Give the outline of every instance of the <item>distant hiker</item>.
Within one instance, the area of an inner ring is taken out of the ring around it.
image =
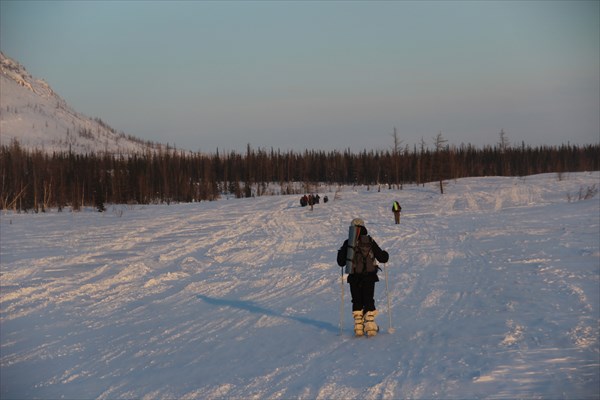
[[[313,210],[314,202],[315,204],[314,198],[315,197],[311,194],[309,194],[308,197],[308,204],[310,207],[311,212]]]
[[[326,203],[328,202],[328,197],[329,196],[325,195],[323,200],[325,204]]]
[[[372,237],[368,233],[363,220],[355,217],[351,222],[349,239],[345,240],[337,255],[337,262],[340,267],[346,266],[348,275],[347,281],[350,286],[352,301],[352,309],[354,321],[354,328],[356,336],[363,336],[365,332],[369,337],[377,334],[379,328],[375,322],[375,318],[377,314],[374,297],[375,283],[379,281],[377,274],[380,269],[375,261],[386,263],[389,258],[389,253],[381,249]],[[352,270],[347,270],[349,265]],[[351,259],[348,253],[352,254]]]
[[[394,201],[393,203],[392,210],[394,214],[395,224],[399,224],[400,222],[400,215],[402,208],[400,205],[401,204],[397,201]]]
[[[300,202],[301,207],[303,207],[307,206],[308,202],[308,197],[305,195],[301,197]]]

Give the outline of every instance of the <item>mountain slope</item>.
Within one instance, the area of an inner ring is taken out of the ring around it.
[[[131,153],[142,152],[161,146],[139,140],[116,131],[99,119],[93,119],[77,112],[67,104],[65,100],[58,96],[45,81],[32,77],[22,65],[0,52],[0,144],[7,145],[15,139],[24,147],[41,149],[48,152],[59,151],[71,151],[77,153],[103,152],[116,153]]]

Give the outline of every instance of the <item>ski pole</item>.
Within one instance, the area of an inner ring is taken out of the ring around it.
[[[344,299],[344,291],[343,272],[343,268],[340,268],[341,274],[340,287],[341,285],[341,294],[340,315],[340,336],[344,335],[343,334],[343,319]]]
[[[390,334],[395,332],[395,330],[392,326],[391,310],[390,301],[389,291],[388,284],[388,280],[387,263],[384,263],[385,282],[386,284],[387,307],[388,311],[389,325],[388,331]]]

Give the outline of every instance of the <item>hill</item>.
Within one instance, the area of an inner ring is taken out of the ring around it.
[[[0,52],[0,144],[7,145],[16,139],[23,147],[30,149],[42,149],[48,152],[101,153],[124,154],[141,153],[162,147],[161,145],[141,140],[118,132],[100,119],[88,117],[74,110],[43,80],[32,77],[22,65]]]

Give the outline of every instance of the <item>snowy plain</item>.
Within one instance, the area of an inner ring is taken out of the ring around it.
[[[107,206],[108,212],[22,214],[4,213],[1,217],[0,398],[155,399],[392,399],[535,398],[598,399],[600,383],[599,323],[600,319],[600,197],[579,201],[579,190],[600,186],[600,172],[574,174],[476,178],[448,181],[443,196],[435,184],[404,186],[403,190],[356,187],[321,187],[318,193],[331,199],[310,209],[299,207],[299,196],[278,196],[171,205]],[[391,255],[387,268],[391,310],[387,308],[385,273],[375,288],[381,333],[373,338],[353,338],[350,316],[350,295],[334,259],[353,217],[363,217],[371,235]],[[392,200],[400,200],[403,210],[400,225],[393,225]],[[388,333],[390,316],[395,333]],[[345,297],[340,316],[342,289]]]

